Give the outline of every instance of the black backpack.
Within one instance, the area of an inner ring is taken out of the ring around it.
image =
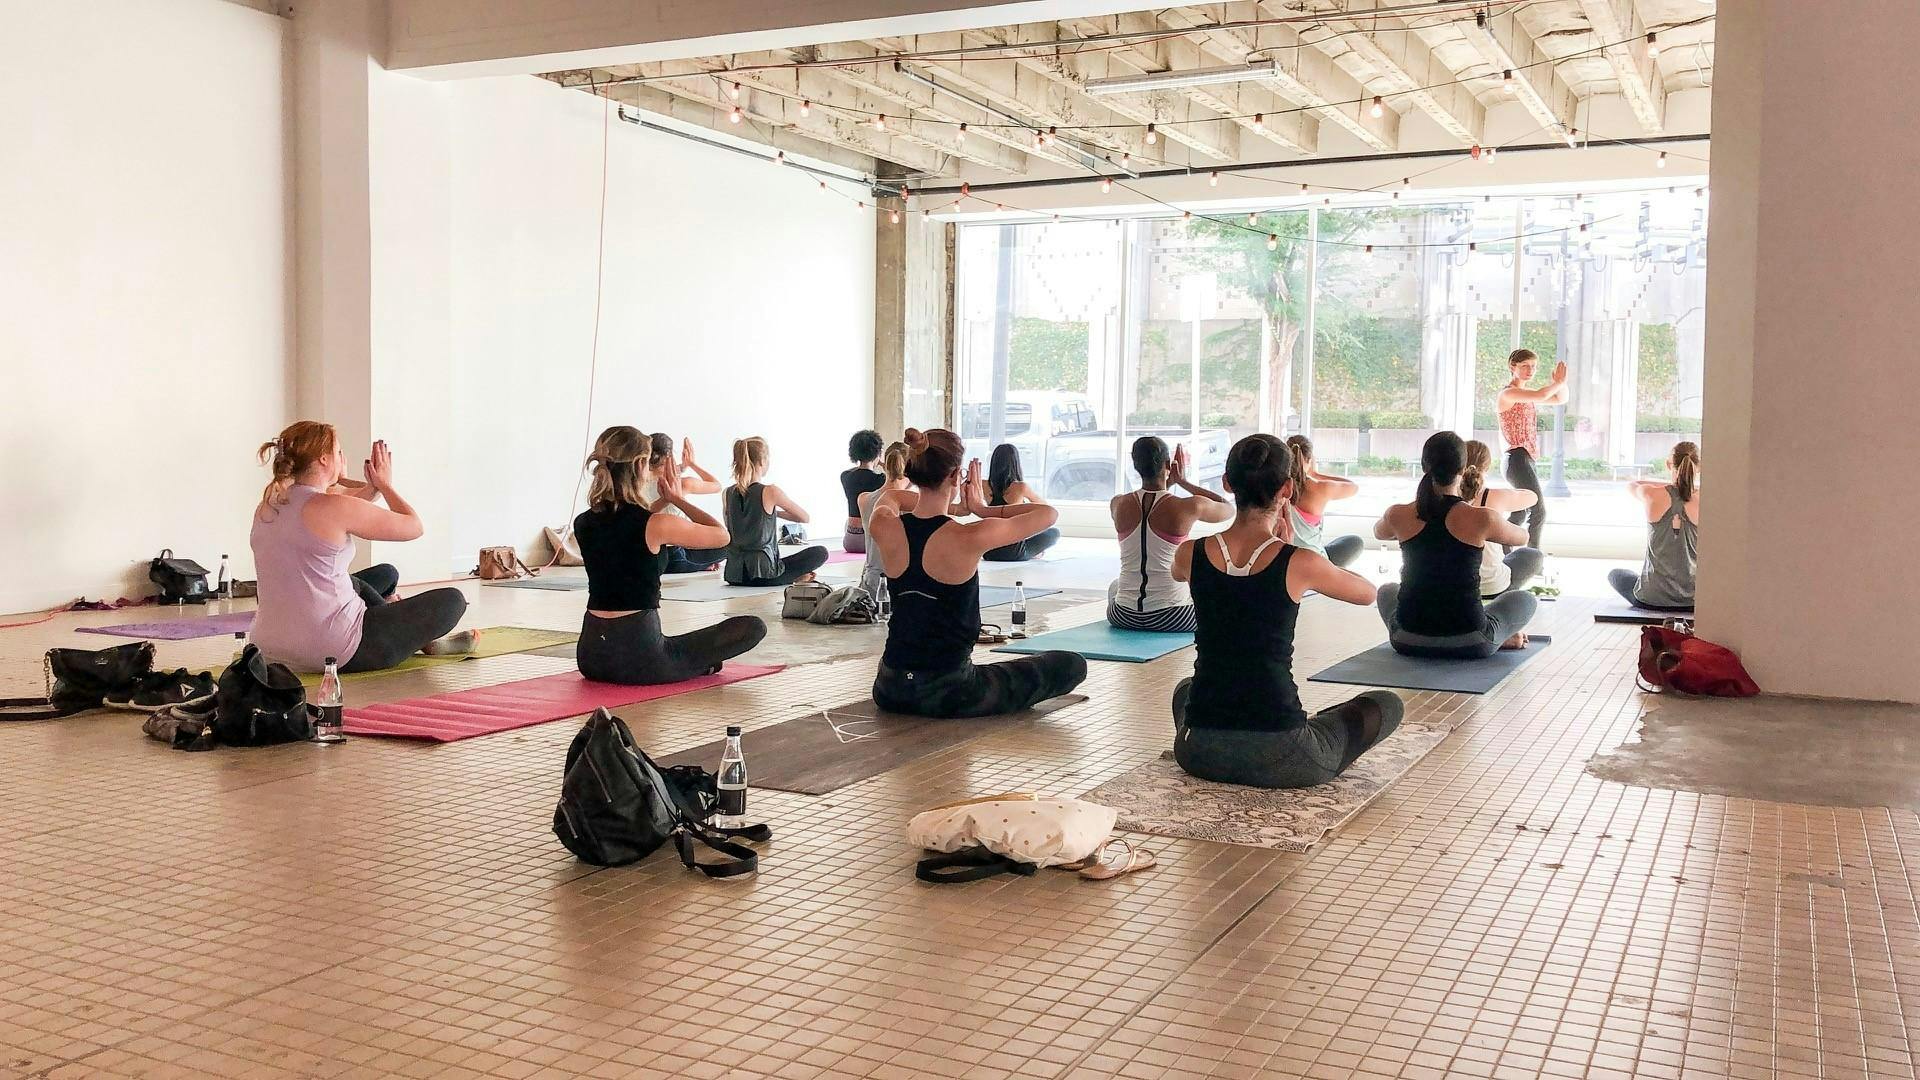
[[[149,579],[159,590],[157,601],[164,604],[179,601],[204,604],[210,595],[207,579],[210,572],[192,559],[174,559],[172,549],[165,549],[149,565]]]
[[[44,656],[47,692],[46,698],[19,698],[0,700],[0,720],[41,720],[58,718],[101,707],[107,694],[117,689],[132,690],[152,671],[155,651],[152,642],[139,641],[97,650],[66,648],[51,649]]]
[[[217,683],[216,710],[212,723],[215,739],[227,746],[258,746],[305,740],[310,737],[311,725],[304,688],[297,674],[284,665],[268,662],[255,645],[250,644],[221,675]]]
[[[646,857],[672,839],[686,868],[696,868],[711,877],[729,877],[756,872],[758,853],[727,838],[736,837],[758,842],[772,838],[764,823],[734,830],[708,825],[717,801],[713,774],[692,765],[662,771],[635,743],[626,724],[602,707],[589,718],[568,749],[561,796],[553,819],[553,830],[560,841],[582,861],[602,866],[628,865]],[[728,857],[724,862],[704,863],[695,861],[693,844],[695,840]]]

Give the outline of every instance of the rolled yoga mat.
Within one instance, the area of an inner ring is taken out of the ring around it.
[[[1627,604],[1624,600],[1616,599],[1612,601],[1602,601],[1594,611],[1593,620],[1598,623],[1615,623],[1657,625],[1674,618],[1693,620],[1694,614],[1692,609],[1677,611],[1661,611]]]
[[[817,795],[826,794],[989,733],[1020,727],[1057,710],[1088,700],[1085,695],[1067,694],[1012,714],[972,719],[933,719],[885,712],[869,698],[747,731],[743,738],[750,787]],[[715,770],[725,741],[717,740],[657,759],[661,766],[692,764]]]
[[[720,673],[678,683],[648,686],[632,686],[589,681],[572,672],[472,689],[344,710],[344,729],[349,734],[448,742],[583,715],[601,707],[615,708],[748,680],[777,672],[781,667],[725,664]]]
[[[1104,621],[1048,632],[1021,640],[1011,641],[994,649],[998,653],[1029,654],[1053,650],[1075,652],[1090,660],[1143,663],[1194,645],[1194,635],[1190,633],[1149,632],[1116,629]]]
[[[1390,644],[1384,643],[1340,662],[1312,676],[1309,681],[1475,694],[1486,694],[1520,667],[1539,654],[1552,640],[1549,635],[1529,635],[1529,646],[1522,650],[1498,650],[1490,657],[1475,659],[1437,659],[1406,656],[1394,651]]]
[[[185,640],[243,633],[250,628],[255,618],[254,610],[211,616],[194,616],[140,623],[76,628],[78,632],[155,640]]]

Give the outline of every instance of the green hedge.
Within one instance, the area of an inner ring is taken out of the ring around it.
[[[1183,428],[1189,424],[1189,416],[1185,411],[1163,410],[1136,410],[1127,417],[1128,428],[1170,427]],[[1233,427],[1237,418],[1225,413],[1202,413],[1202,429]]]
[[[1636,419],[1636,431],[1644,433],[1700,434],[1702,427],[1701,417],[1641,414]]]
[[[1498,423],[1496,415],[1490,412],[1476,412],[1474,418],[1474,426],[1476,430],[1498,430]],[[1537,430],[1549,432],[1553,430],[1553,409],[1545,408],[1537,411],[1536,420]],[[1591,430],[1592,420],[1586,417],[1570,415],[1566,417],[1566,431]]]
[[[1433,427],[1432,418],[1423,413],[1415,412],[1380,412],[1337,409],[1314,409],[1313,420],[1316,428],[1354,428],[1365,427],[1378,430],[1417,430]]]

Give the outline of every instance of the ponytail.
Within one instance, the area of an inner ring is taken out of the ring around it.
[[[1700,463],[1700,455],[1698,445],[1691,441],[1681,441],[1675,445],[1672,456],[1674,475],[1674,486],[1682,503],[1690,502],[1697,488],[1697,475]]]
[[[768,445],[765,439],[755,436],[734,441],[732,452],[732,474],[736,489],[743,495],[748,491],[754,481],[754,469],[764,469],[767,463]]]
[[[1296,434],[1288,437],[1284,442],[1291,453],[1289,476],[1293,486],[1293,496],[1296,501],[1306,492],[1308,462],[1312,460],[1313,451],[1310,439],[1303,435]]]
[[[1469,502],[1473,502],[1486,486],[1486,477],[1492,466],[1492,451],[1486,444],[1478,440],[1471,440],[1465,443],[1464,466],[1461,472],[1461,498]]]
[[[1417,486],[1415,505],[1417,515],[1422,521],[1431,522],[1442,520],[1448,507],[1444,497],[1438,493],[1438,487],[1451,485],[1461,476],[1465,468],[1466,446],[1455,432],[1441,431],[1431,435],[1423,446],[1422,459],[1423,474]]]

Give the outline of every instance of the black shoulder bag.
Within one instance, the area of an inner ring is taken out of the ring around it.
[[[207,581],[210,571],[193,560],[173,558],[172,549],[164,549],[149,565],[149,580],[159,589],[158,600],[162,604],[180,601],[191,603],[204,603],[211,596]]]
[[[44,658],[47,692],[44,698],[17,698],[0,700],[0,720],[42,720],[59,718],[101,707],[107,694],[117,689],[132,690],[153,670],[154,648],[151,642],[139,641],[97,650],[58,648],[48,650]]]

